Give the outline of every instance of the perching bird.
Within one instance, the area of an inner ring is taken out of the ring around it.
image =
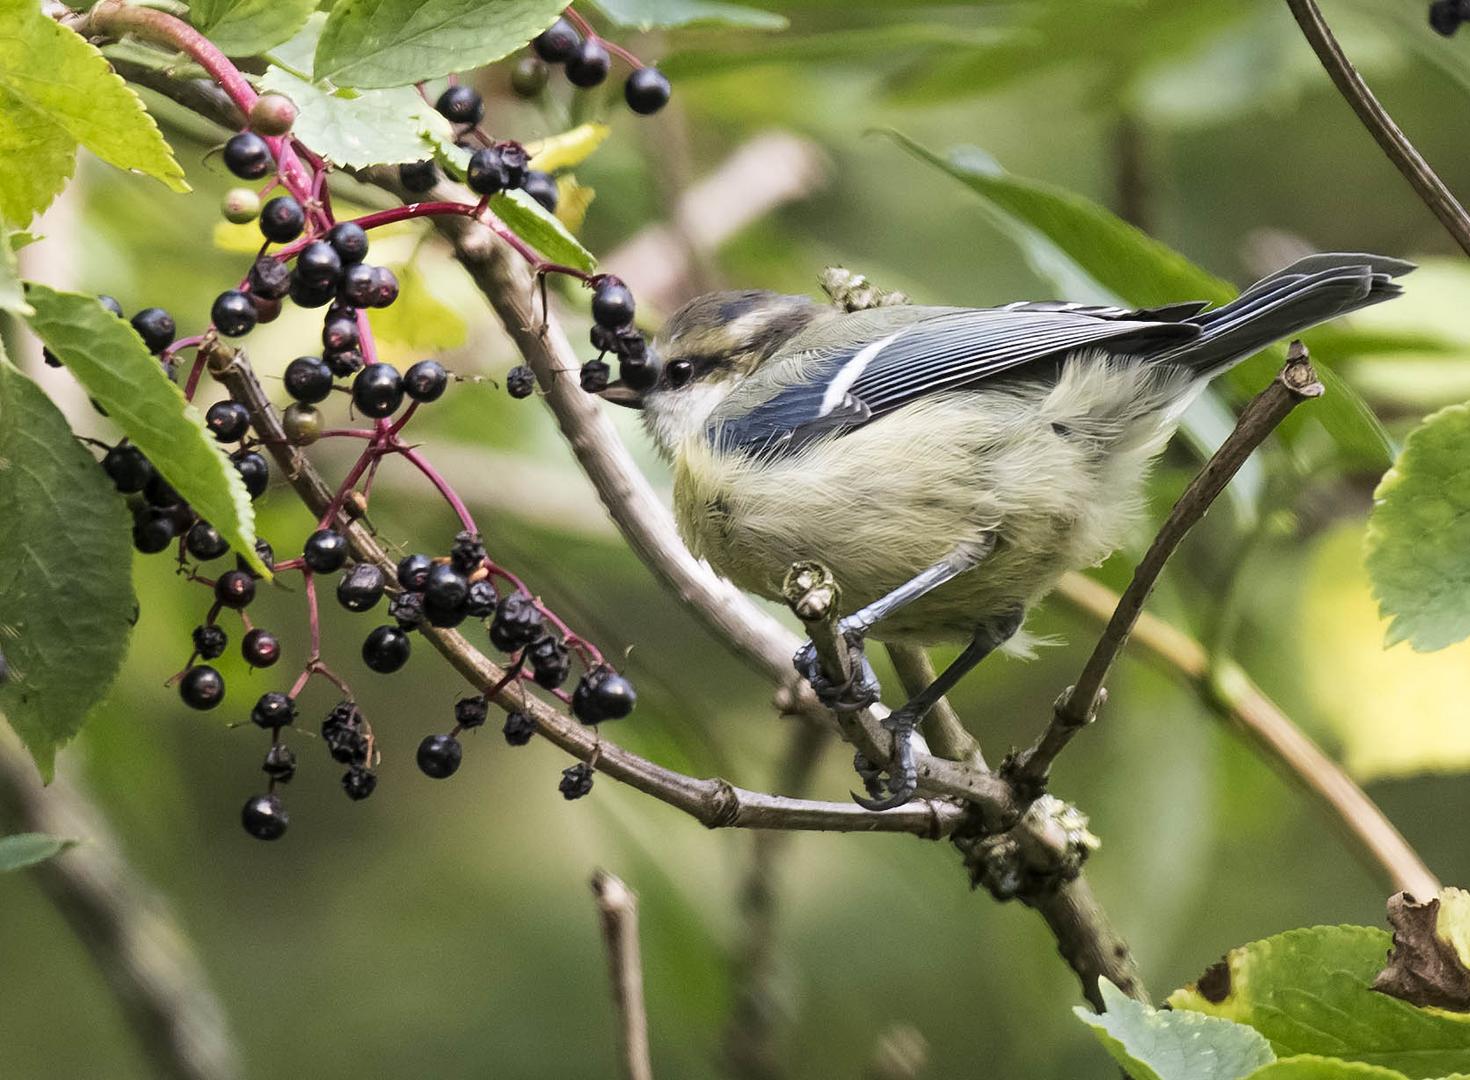
[[[675,468],[675,512],[689,547],[735,584],[776,600],[791,564],[808,559],[828,567],[854,611],[841,627],[857,648],[865,637],[923,644],[961,639],[969,644],[937,681],[887,718],[896,741],[885,800],[857,800],[875,810],[900,805],[917,789],[911,746],[913,728],[933,704],[988,653],[1016,638],[1027,611],[1068,571],[1096,564],[1120,546],[1141,514],[1145,474],[1189,405],[1214,377],[1281,338],[1401,293],[1392,279],[1414,268],[1408,262],[1367,254],[1314,255],[1262,280],[1222,307],[1188,301],[1146,310],[1047,302],[980,309],[896,306],[846,313],[803,297],[755,291],[715,293],[697,298],[668,320],[652,344],[658,382],[640,393],[615,382],[603,396],[641,409],[650,435]],[[798,668],[819,684],[810,648],[798,654]]]

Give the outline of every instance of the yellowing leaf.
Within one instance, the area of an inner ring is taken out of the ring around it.
[[[388,308],[369,310],[369,318],[375,337],[387,344],[396,344],[415,352],[427,352],[456,347],[464,343],[467,335],[466,323],[457,311],[442,302],[435,296],[423,274],[411,262],[393,268],[399,282],[400,291],[398,300]]]
[[[595,197],[595,189],[580,184],[573,176],[557,177],[558,197],[556,217],[569,231],[575,233],[581,229],[588,210]]]
[[[526,145],[526,150],[531,156],[530,166],[534,169],[547,172],[574,167],[589,158],[608,136],[611,130],[608,125],[597,123],[587,123],[559,134]]]
[[[1470,699],[1470,643],[1463,642],[1430,654],[1383,646],[1386,620],[1379,616],[1360,557],[1362,531],[1349,526],[1332,532],[1319,545],[1309,571],[1303,598],[1301,640],[1304,653],[1301,669],[1319,713],[1340,740],[1347,768],[1359,780],[1470,769],[1470,723],[1466,723],[1465,701]]]

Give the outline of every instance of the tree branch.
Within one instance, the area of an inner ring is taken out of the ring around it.
[[[1081,728],[1091,721],[1105,696],[1103,685],[1112,664],[1128,638],[1165,564],[1190,530],[1199,521],[1248,457],[1297,405],[1324,392],[1310,364],[1305,346],[1293,341],[1283,372],[1244,408],[1232,432],[1176,502],[1138,566],[1076,684],[1058,698],[1052,720],[1035,746],[1016,756],[1005,771],[1022,784],[1044,788],[1052,762]]]
[[[1463,251],[1470,255],[1470,215],[1413,145],[1374,95],[1343,51],[1314,0],[1286,0],[1287,5],[1311,47],[1334,84],[1382,150]]]
[[[591,887],[597,903],[608,959],[614,1001],[619,1020],[620,1066],[625,1080],[653,1080],[649,1049],[648,1027],[643,985],[643,974],[638,932],[638,910],[636,896],[618,877],[598,869],[592,876]]]

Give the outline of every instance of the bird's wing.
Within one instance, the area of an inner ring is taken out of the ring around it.
[[[1114,308],[1092,309],[1067,305],[1026,304],[994,309],[949,309],[888,331],[876,330],[857,341],[792,360],[790,370],[771,372],[783,385],[747,410],[739,394],[712,415],[708,431],[711,442],[721,450],[772,459],[795,451],[816,437],[857,427],[912,402],[935,393],[974,388],[983,381],[1043,359],[1060,357],[1075,350],[1103,346],[1119,354],[1147,355],[1190,340],[1199,335],[1199,327],[1183,320],[1200,310],[1198,305],[1176,305],[1160,310],[1164,319],[1129,318],[1133,313]]]

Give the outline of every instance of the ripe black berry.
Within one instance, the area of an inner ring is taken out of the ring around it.
[[[626,285],[618,278],[608,276],[602,278],[595,287],[592,302],[592,312],[595,323],[611,329],[617,329],[631,323],[635,314],[635,303],[633,295]]]
[[[254,550],[261,563],[269,570],[274,570],[275,562],[273,547],[265,539],[257,539],[254,544]],[[241,556],[237,556],[237,569],[251,573],[249,563]]]
[[[309,286],[335,289],[342,275],[343,261],[335,247],[326,241],[316,240],[306,245],[297,256],[294,275]]]
[[[191,526],[185,537],[185,547],[189,554],[199,561],[206,562],[223,556],[229,549],[228,543],[213,525],[203,521],[199,521]]]
[[[378,418],[389,416],[398,409],[402,402],[404,393],[401,375],[391,364],[375,363],[363,368],[354,379],[352,390],[354,403],[360,412],[369,417]]]
[[[583,364],[580,373],[580,384],[583,390],[589,393],[598,393],[608,386],[610,379],[610,366],[603,361],[594,359]]]
[[[393,596],[389,603],[388,613],[397,623],[400,628],[407,631],[419,628],[426,620],[423,607],[423,597],[421,593],[413,592],[403,592]]]
[[[295,754],[289,747],[281,743],[274,743],[266,755],[261,769],[272,779],[281,783],[287,783],[294,777],[297,763]]]
[[[396,625],[383,625],[372,630],[364,641],[362,648],[362,660],[371,670],[383,674],[390,674],[402,668],[409,658],[411,651],[411,642],[408,634]]]
[[[226,143],[223,150],[223,159],[227,168],[239,178],[254,180],[265,176],[272,163],[271,150],[265,139],[252,132],[241,132],[231,137]]]
[[[265,458],[257,452],[241,450],[231,455],[231,460],[244,482],[247,491],[252,499],[259,498],[268,487],[270,476],[269,466]]]
[[[348,542],[343,535],[331,529],[320,529],[309,536],[304,546],[303,558],[307,566],[316,573],[332,573],[338,570],[345,564],[349,551]]]
[[[610,668],[604,666],[589,671],[581,677],[573,694],[572,707],[574,715],[584,724],[593,724],[625,717],[632,711],[636,703],[636,693],[630,681]]]
[[[242,654],[249,666],[257,668],[267,668],[273,665],[280,659],[281,647],[278,637],[268,631],[256,626],[248,631],[242,640]]]
[[[120,304],[114,297],[104,294],[99,294],[97,298],[102,307],[121,319],[124,313]]]
[[[507,177],[499,149],[494,146],[477,150],[471,156],[466,173],[466,184],[472,191],[485,196],[493,195],[505,189],[508,185]]]
[[[243,438],[249,427],[249,414],[247,408],[241,403],[228,400],[213,403],[207,411],[205,418],[206,425],[217,440],[221,442],[237,442]]]
[[[304,446],[312,444],[319,439],[324,426],[320,412],[313,406],[298,402],[287,407],[282,416],[283,429],[289,441],[295,445]]]
[[[327,319],[324,324],[321,339],[325,351],[341,353],[357,349],[360,339],[359,327],[355,317],[337,317]]]
[[[319,403],[329,396],[333,387],[333,373],[320,357],[302,355],[289,363],[283,375],[283,383],[288,394],[297,401],[309,404]]]
[[[260,696],[251,711],[251,721],[260,727],[273,730],[293,724],[296,717],[296,706],[294,700],[284,693],[277,691],[269,691]]]
[[[289,294],[291,283],[291,270],[282,260],[263,254],[256,260],[248,274],[248,281],[253,296],[278,300]]]
[[[239,187],[228,190],[221,203],[223,216],[229,221],[236,224],[245,224],[256,219],[261,211],[261,202],[258,194],[249,188]]]
[[[388,307],[397,299],[399,292],[399,284],[395,275],[386,267],[379,266],[374,268],[374,284],[372,306],[382,308]]]
[[[385,576],[377,566],[369,563],[359,563],[340,579],[337,588],[337,597],[342,606],[350,611],[361,612],[369,610],[379,602],[385,589]]]
[[[483,725],[486,721],[488,714],[488,706],[486,700],[482,697],[463,698],[456,702],[454,710],[456,724],[463,729],[473,729]]]
[[[183,501],[178,492],[165,480],[161,474],[155,472],[150,478],[144,490],[144,496],[149,505],[160,508],[167,508],[181,505]]]
[[[370,770],[355,767],[348,770],[342,777],[342,785],[347,796],[355,801],[360,801],[369,797],[375,789],[377,782],[377,775]]]
[[[467,575],[475,572],[484,562],[486,555],[485,547],[479,534],[465,529],[456,535],[450,554],[451,563],[462,573]]]
[[[570,801],[584,797],[592,791],[594,777],[593,770],[586,763],[578,762],[562,771],[562,778],[559,784],[559,790],[565,799]]]
[[[521,399],[528,397],[534,392],[536,384],[534,372],[527,366],[519,365],[507,372],[505,385],[508,393],[512,398]]]
[[[482,580],[471,584],[468,596],[464,608],[465,614],[472,618],[486,618],[493,615],[498,599],[493,585],[487,580]]]
[[[440,96],[435,105],[438,112],[453,123],[473,125],[478,124],[484,116],[484,105],[480,94],[470,87],[462,85],[448,87]]]
[[[344,265],[361,262],[367,253],[369,245],[367,233],[359,224],[351,221],[336,223],[327,234],[327,240],[336,251]]]
[[[639,115],[647,115],[657,112],[669,101],[671,93],[670,82],[657,68],[645,66],[632,72],[625,83],[624,89],[625,99],[631,110]]]
[[[192,633],[192,639],[195,650],[202,659],[209,660],[217,658],[224,653],[228,643],[227,634],[222,628],[214,624],[196,626]]]
[[[354,263],[345,268],[339,287],[341,298],[356,307],[372,306],[376,279],[375,268],[362,263]]]
[[[547,172],[529,169],[522,185],[523,190],[550,213],[555,213],[559,202],[559,191],[554,179]]]
[[[427,554],[415,553],[404,557],[397,565],[396,574],[398,582],[404,589],[412,591],[422,591],[427,583],[429,574],[434,565],[433,561]]]
[[[279,317],[282,307],[280,300],[259,296],[251,293],[251,300],[255,310],[258,324],[267,324]]]
[[[1430,6],[1428,14],[1429,25],[1438,33],[1446,37],[1453,36],[1470,14],[1470,6],[1459,0],[1436,0]]]
[[[336,297],[336,287],[332,282],[320,283],[312,283],[294,274],[290,282],[289,295],[293,303],[300,307],[309,309],[321,307],[331,302]]]
[[[531,643],[541,636],[544,616],[529,597],[522,593],[513,593],[500,600],[490,627],[489,636],[493,645],[504,652],[511,652]]]
[[[280,244],[288,243],[301,235],[305,225],[305,212],[297,200],[288,194],[270,199],[262,208],[259,219],[259,227],[262,234],[267,240]]]
[[[563,63],[573,56],[581,43],[580,33],[564,18],[558,18],[555,22],[532,41],[532,47],[541,59],[548,63]]]
[[[438,361],[430,359],[417,362],[411,366],[403,376],[403,389],[412,400],[423,403],[433,402],[442,396],[448,384],[448,372]]]
[[[102,467],[120,493],[134,493],[144,489],[154,474],[153,468],[141,451],[129,444],[120,443],[107,451],[101,461]]]
[[[610,67],[610,57],[606,49],[598,39],[587,39],[582,42],[575,52],[565,63],[565,69],[568,80],[574,85],[581,88],[589,88],[601,84],[607,77]]]
[[[321,725],[321,734],[334,760],[346,764],[361,766],[367,764],[368,746],[360,711],[352,701],[341,701],[333,708]]]
[[[467,615],[466,608],[470,586],[464,575],[448,564],[436,564],[431,570],[425,585],[423,596],[423,610],[425,618],[434,626],[446,628],[458,625]]]
[[[164,309],[157,307],[149,307],[140,311],[132,317],[131,324],[141,337],[151,353],[159,353],[174,341],[176,334],[176,326],[173,317]]]
[[[521,144],[513,142],[505,142],[498,146],[507,189],[521,188],[529,172],[530,156]]]
[[[214,588],[216,599],[222,606],[237,610],[245,608],[254,598],[256,586],[254,578],[247,572],[237,569],[224,572],[217,579]]]
[[[324,350],[323,360],[334,377],[345,378],[352,375],[362,369],[364,362],[362,354],[358,349],[354,348],[345,350]]]
[[[405,189],[414,193],[428,192],[437,182],[438,172],[434,162],[430,160],[418,161],[399,165],[399,181]]]
[[[526,714],[521,712],[512,712],[507,715],[503,730],[503,734],[507,743],[512,746],[525,746],[536,732],[534,721]]]
[[[248,122],[251,128],[263,135],[280,136],[289,133],[298,115],[298,110],[292,101],[283,94],[268,92],[257,98],[248,113]]]
[[[526,56],[517,62],[511,73],[510,83],[513,90],[520,98],[533,99],[543,91],[549,80],[549,70],[545,62],[534,56]]]
[[[143,554],[152,554],[160,552],[167,548],[177,535],[177,529],[172,515],[155,512],[144,512],[135,516],[132,537],[134,547]]]
[[[216,298],[211,308],[211,320],[218,331],[228,337],[238,337],[246,334],[256,326],[257,316],[256,309],[248,294],[235,290],[227,290]]]
[[[215,668],[205,664],[200,664],[189,668],[180,681],[179,688],[181,698],[189,707],[200,710],[214,709],[223,700],[225,689],[223,678]]]
[[[248,800],[242,810],[242,825],[253,838],[269,841],[277,840],[285,834],[289,824],[289,817],[278,796],[272,794],[256,795]]]
[[[416,756],[417,763],[422,772],[432,778],[441,779],[447,778],[455,773],[461,764],[462,756],[462,746],[456,738],[448,735],[440,734],[427,736],[419,745]]]
[[[532,668],[534,680],[540,685],[548,689],[556,689],[567,679],[570,666],[570,654],[566,646],[556,639],[548,635],[539,639],[528,648],[527,655]]]

